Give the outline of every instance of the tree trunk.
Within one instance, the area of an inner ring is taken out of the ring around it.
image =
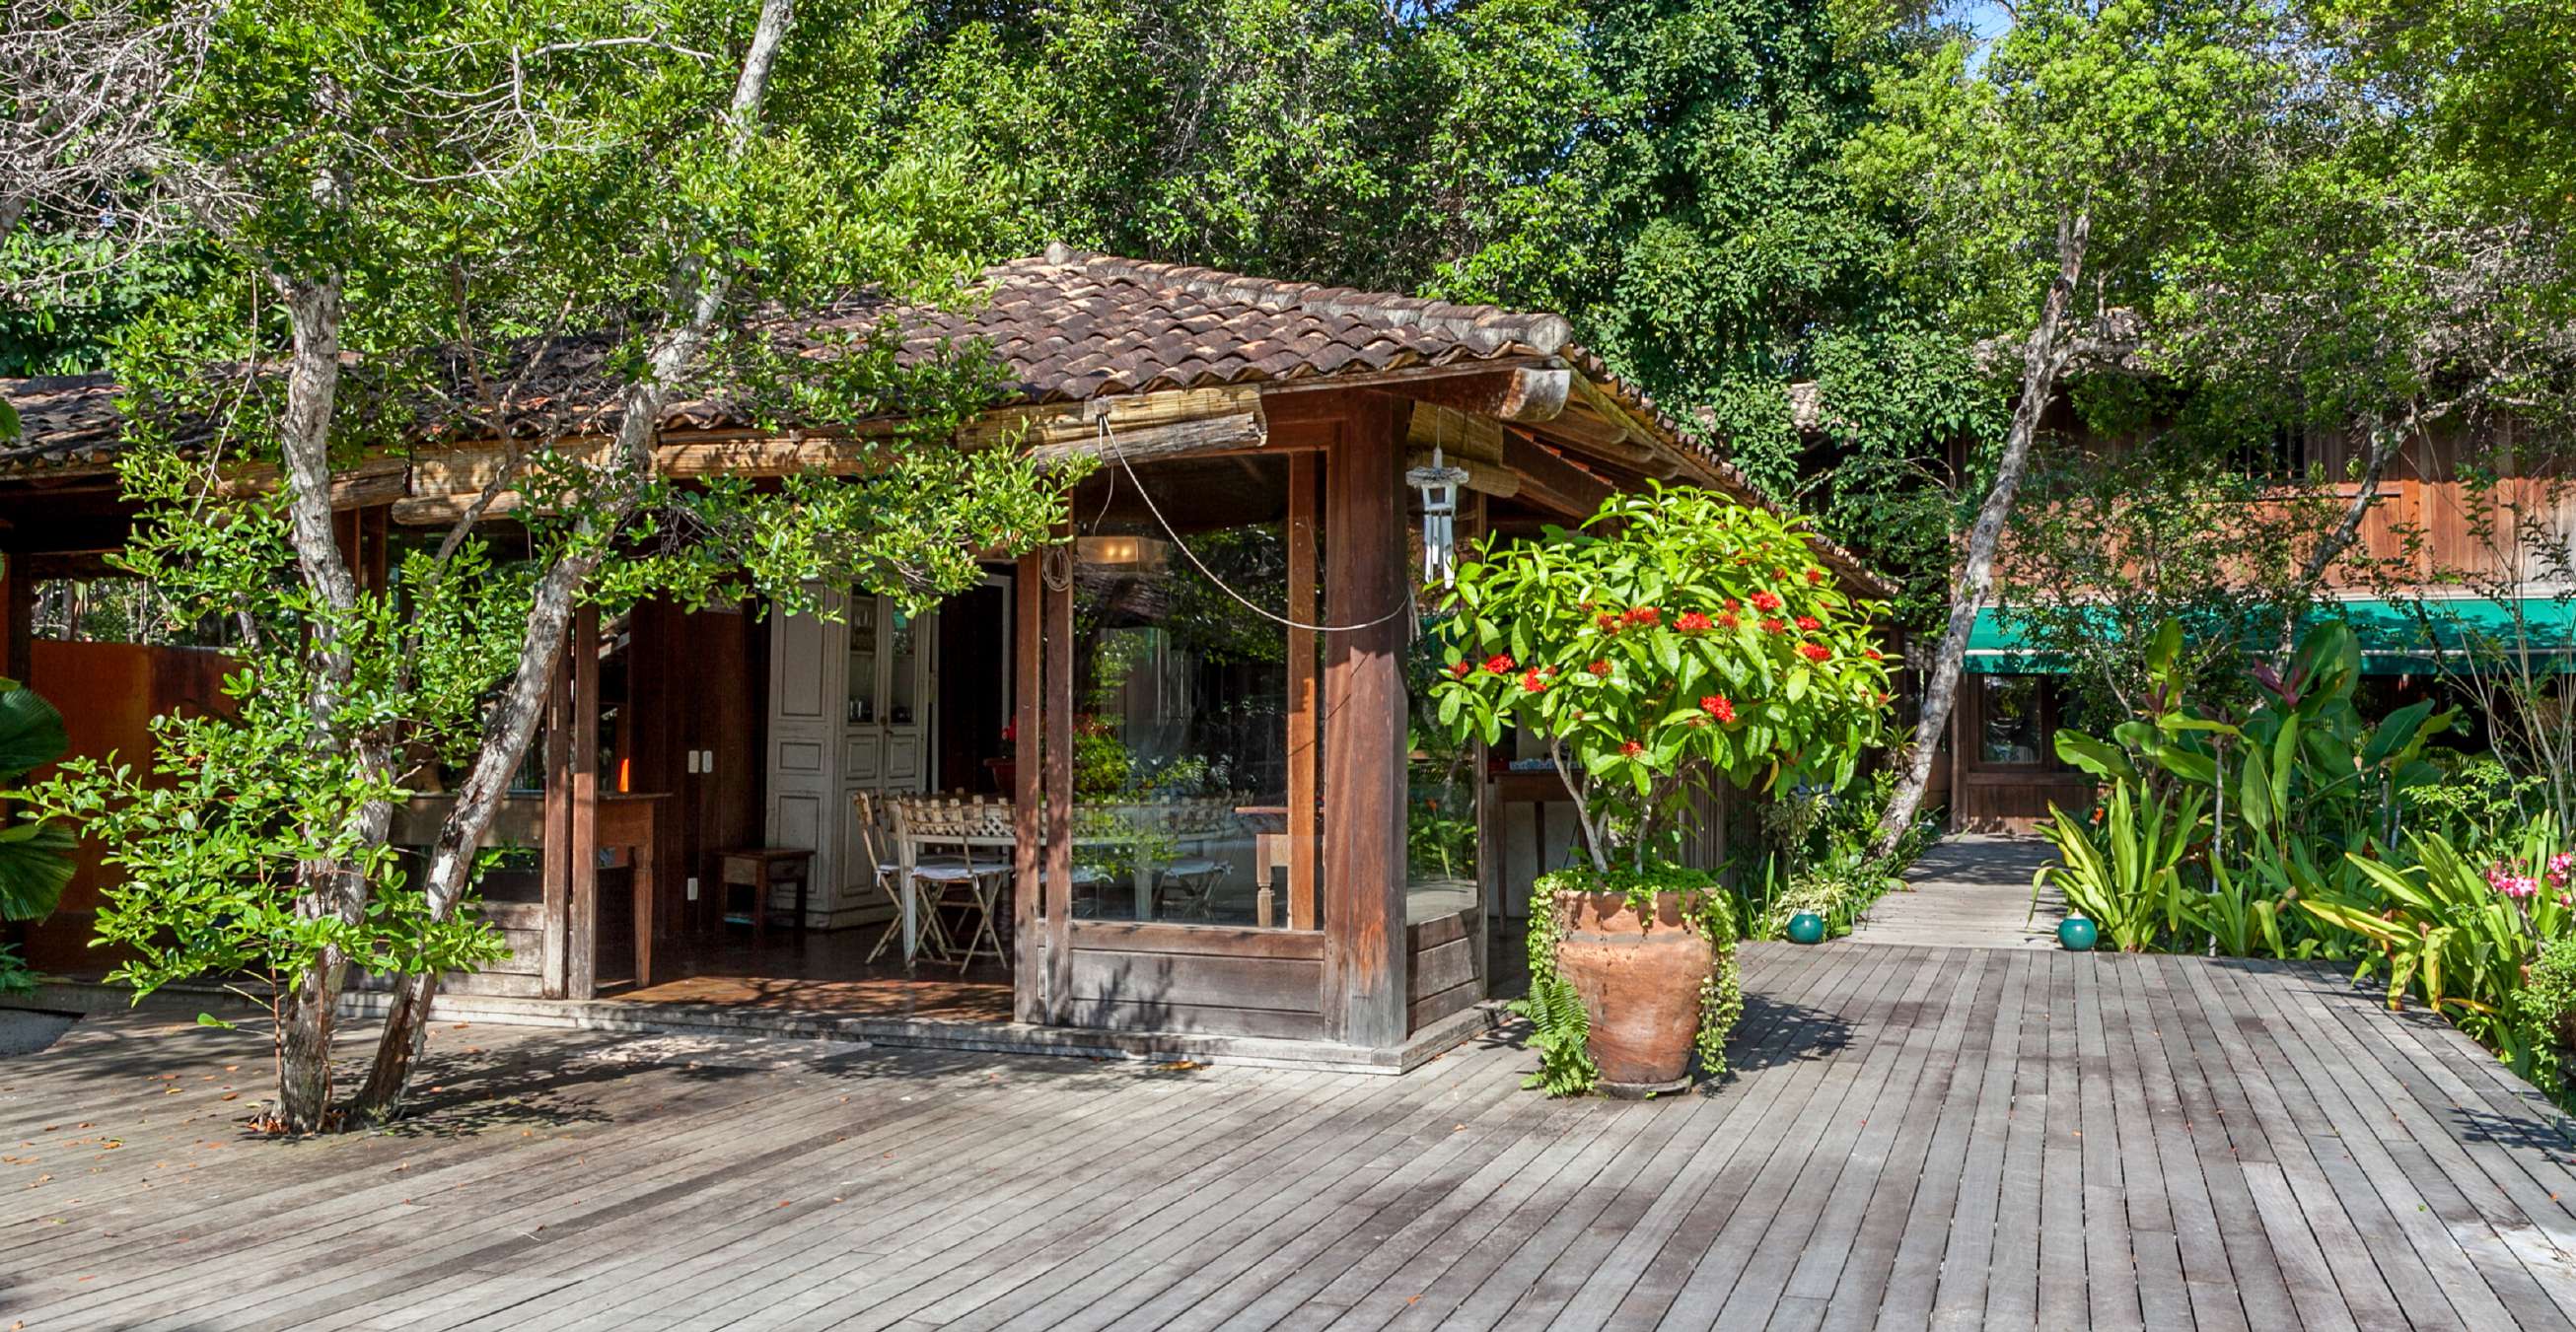
[[[343,296],[335,278],[317,281],[279,277],[273,281],[287,309],[293,337],[285,407],[278,424],[281,460],[289,483],[289,522],[300,575],[326,611],[323,619],[309,628],[312,665],[306,750],[327,766],[353,750],[339,728],[339,708],[354,668],[345,635],[357,606],[356,581],[336,543],[330,498],[329,446],[339,367]],[[294,1132],[316,1132],[328,1127],[331,1041],[348,959],[337,947],[325,947],[294,983],[285,1003],[279,1042],[280,1118]],[[296,912],[306,918],[336,917],[353,925],[363,919],[370,888],[363,870],[348,858],[316,857],[297,865]],[[361,854],[381,846],[390,825],[390,806],[379,800],[360,807],[351,834]],[[383,775],[390,757],[377,746],[358,746],[352,755],[368,776]],[[317,829],[316,842],[333,840]]]
[[[1906,769],[1881,818],[1874,850],[1881,856],[1891,851],[1910,826],[1920,806],[1953,705],[1973,624],[1992,592],[1994,562],[2041,418],[2052,399],[2070,350],[2064,326],[2082,272],[2089,233],[2089,212],[2058,221],[2059,268],[2026,344],[2019,397],[2004,440],[1997,473],[1972,526],[1944,632],[1926,683]]]
[[[442,922],[453,915],[468,884],[477,848],[490,827],[510,779],[525,759],[561,659],[572,616],[598,559],[587,554],[559,556],[540,579],[527,618],[515,674],[486,722],[486,738],[432,850],[427,881],[431,917]],[[608,465],[607,492],[568,546],[575,551],[592,550],[630,517],[652,472],[651,450],[661,415],[675,388],[694,370],[709,333],[730,298],[731,278],[724,270],[709,271],[694,247],[688,247],[668,285],[674,308],[687,311],[681,323],[657,339],[643,375],[623,390],[616,451]],[[404,978],[357,1106],[362,1117],[378,1123],[397,1115],[424,1046],[439,977],[420,973]],[[793,20],[793,0],[765,0],[728,112],[731,152],[740,157],[756,134],[774,62]]]

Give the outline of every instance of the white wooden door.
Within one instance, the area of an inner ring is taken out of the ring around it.
[[[766,842],[771,846],[814,850],[813,883],[825,896],[812,909],[827,913],[834,909],[829,887],[842,882],[846,861],[843,733],[844,687],[841,668],[844,625],[831,616],[773,613],[768,716]],[[825,608],[838,613],[838,593],[820,592]]]

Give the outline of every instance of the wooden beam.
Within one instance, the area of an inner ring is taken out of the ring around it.
[[[1444,452],[1440,457],[1443,465],[1461,470],[1467,475],[1461,485],[1464,490],[1507,499],[1518,494],[1522,483],[1519,476],[1497,462],[1458,458]],[[1404,466],[1409,469],[1430,467],[1434,455],[1426,450],[1407,452]]]
[[[366,458],[333,472],[329,488],[331,504],[335,510],[372,507],[389,503],[407,494],[409,463],[401,457],[382,456]],[[242,498],[271,491],[281,483],[282,471],[274,465],[244,465],[226,469],[217,492],[229,498]]]
[[[570,885],[571,799],[570,750],[570,651],[558,663],[548,695],[543,738],[546,777],[542,805],[542,833],[539,839],[544,930],[541,965],[541,992],[546,998],[563,999],[567,992],[571,899]]]
[[[1505,464],[1522,478],[1521,497],[1535,500],[1577,519],[1591,517],[1612,492],[1611,486],[1532,441],[1508,432],[1505,441]]]
[[[570,902],[566,988],[569,999],[595,998],[598,921],[598,764],[600,699],[599,622],[597,607],[585,605],[577,611],[570,656],[573,684],[569,768],[571,776],[569,858]],[[764,901],[756,909],[768,909]]]
[[[1014,857],[1013,945],[1014,1016],[1023,1023],[1043,1023],[1047,1017],[1047,997],[1041,965],[1040,880],[1041,793],[1040,698],[1044,684],[1041,556],[1032,554],[1019,558],[1014,585],[1013,801]]]
[[[1382,385],[1382,391],[1460,411],[1465,414],[1501,420],[1532,422],[1550,421],[1565,409],[1576,376],[1567,368],[1518,367],[1477,374],[1451,376],[1412,382],[1396,381]]]
[[[1112,427],[1112,437],[1105,441],[1096,433],[1090,438],[1042,445],[1027,450],[1027,456],[1041,466],[1056,466],[1077,458],[1110,459],[1121,456],[1130,464],[1168,458],[1230,451],[1261,444],[1267,440],[1267,424],[1257,411],[1137,427]]]
[[[1410,415],[1406,440],[1408,452],[1427,454],[1435,445],[1441,448],[1446,458],[1499,464],[1502,458],[1503,428],[1498,420],[1428,403],[1416,403]]]
[[[1288,705],[1286,832],[1288,840],[1288,925],[1294,930],[1316,929],[1319,909],[1316,891],[1318,840],[1319,649],[1315,630],[1292,627],[1287,630],[1286,647]],[[1320,471],[1314,454],[1290,455],[1287,524],[1287,615],[1301,624],[1321,623],[1317,618],[1316,512]],[[1268,866],[1259,868],[1266,888]]]
[[[1042,723],[1044,729],[1046,918],[1047,922],[1046,994],[1048,1021],[1067,1026],[1072,1018],[1072,964],[1069,926],[1072,912],[1073,744],[1075,654],[1072,552],[1069,540],[1042,553],[1040,582],[1044,603],[1045,654]],[[1070,538],[1070,527],[1058,527],[1058,537]]]
[[[1408,1036],[1407,955],[1405,947],[1406,705],[1402,660],[1412,629],[1402,612],[1407,600],[1401,447],[1405,423],[1401,405],[1373,395],[1354,395],[1344,437],[1327,465],[1325,520],[1326,600],[1336,624],[1367,625],[1326,635],[1325,675],[1323,919],[1327,928],[1322,1000],[1327,1037],[1370,1048],[1396,1047]]]

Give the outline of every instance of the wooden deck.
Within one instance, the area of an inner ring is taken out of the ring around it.
[[[2046,890],[2033,911],[2033,877],[2038,867],[2055,859],[2049,844],[2034,836],[1955,834],[1927,849],[1906,874],[1906,889],[1883,896],[1870,907],[1851,937],[1857,942],[1940,947],[2057,948],[2054,930],[2066,914],[2061,896],[2053,888]]]
[[[2274,963],[1848,944],[1747,947],[1750,1000],[1733,1080],[1717,1093],[1641,1104],[1549,1101],[1515,1088],[1528,1056],[1501,1043],[1470,1047],[1403,1078],[1233,1067],[1197,1068],[729,1039],[441,1026],[423,1115],[397,1132],[283,1144],[246,1138],[238,1120],[264,1081],[259,1039],[148,1015],[86,1020],[53,1049],[0,1065],[0,1327],[55,1328],[944,1328],[2569,1327],[2576,1311],[2576,1145],[2546,1104],[2443,1024],[2386,1012],[2326,972]]]

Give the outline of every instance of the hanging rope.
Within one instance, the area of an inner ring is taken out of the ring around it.
[[[1325,633],[1352,632],[1376,627],[1414,612],[1413,589],[1408,581],[1404,601],[1388,613],[1366,621],[1343,625],[1307,624],[1270,611],[1238,593],[1201,560],[1166,519],[1119,446],[1105,410],[1097,418],[1100,437],[1142,499],[1158,526],[1201,574],[1233,600],[1262,617],[1289,628]]]

